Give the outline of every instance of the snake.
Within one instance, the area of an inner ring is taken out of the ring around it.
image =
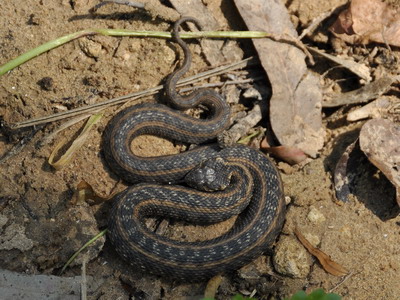
[[[108,237],[119,255],[137,270],[175,280],[188,282],[206,280],[218,274],[232,272],[250,262],[270,248],[280,232],[284,222],[285,206],[281,177],[273,163],[264,153],[244,145],[239,145],[223,148],[212,141],[229,126],[230,118],[229,106],[220,94],[213,90],[203,88],[195,90],[189,94],[182,95],[176,91],[177,81],[190,69],[191,55],[188,45],[181,39],[179,30],[182,23],[191,22],[201,28],[196,18],[183,17],[174,24],[173,37],[184,53],[183,64],[166,79],[165,93],[172,107],[156,103],[137,104],[124,109],[115,115],[107,125],[103,137],[104,157],[111,171],[131,185],[113,197],[108,224]],[[167,218],[202,225],[221,222],[236,216],[234,223],[228,231],[217,237],[202,241],[190,241],[175,240],[151,231],[145,224],[146,218],[155,217]],[[153,157],[142,157],[133,153],[130,147],[132,140],[141,135],[153,135],[199,146],[178,154]],[[196,106],[204,107],[208,117],[195,118],[181,111]]]

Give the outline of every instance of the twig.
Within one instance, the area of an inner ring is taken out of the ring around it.
[[[11,124],[10,127],[14,129],[43,124],[64,119],[86,113],[90,113],[104,109],[110,106],[120,104],[146,96],[152,95],[163,89],[163,85],[160,85],[146,90],[133,93],[119,97],[107,100],[97,103],[58,113],[38,118]],[[188,77],[179,81],[178,86],[186,85],[192,83],[197,82],[203,79],[222,74],[228,71],[244,67],[250,63],[254,59],[251,57],[238,62],[203,72],[193,76]]]
[[[299,40],[301,40],[308,34],[313,32],[318,26],[321,22],[332,15],[337,9],[337,7],[332,8],[332,9],[321,14],[314,19],[313,19],[311,23],[308,27],[304,29],[299,37]]]
[[[350,278],[356,274],[357,274],[361,273],[359,272],[356,273],[352,272],[350,273],[344,277],[341,281],[329,290],[329,293],[331,293],[340,286],[346,281]]]
[[[198,86],[185,88],[180,89],[180,92],[187,92],[195,90],[201,88],[210,88],[219,87],[227,85],[236,85],[240,84],[251,83],[255,81],[263,79],[260,77],[256,77],[258,78],[251,78],[239,80],[234,80],[223,82],[221,82],[209,83]]]
[[[323,100],[322,105],[324,107],[333,107],[352,104],[364,103],[377,98],[389,90],[392,84],[396,82],[400,81],[400,76],[395,76],[387,75],[370,83],[356,90],[355,90],[337,95],[331,98],[327,98]]]
[[[87,300],[87,284],[86,269],[86,265],[88,258],[86,254],[83,259],[81,271],[82,271],[81,276],[81,300]]]
[[[284,42],[289,44],[295,46],[304,52],[308,59],[310,64],[314,66],[315,62],[312,55],[311,54],[308,50],[306,46],[303,44],[299,38],[296,38],[288,34],[283,34],[281,35],[271,35],[267,38],[271,38],[269,39],[279,42]]]
[[[146,6],[142,3],[129,1],[113,0],[109,0],[111,1],[103,1],[94,6],[90,11],[92,13],[96,12],[99,8],[105,5],[110,4],[116,4],[125,5],[136,8],[142,9]]]
[[[312,47],[307,47],[310,51],[315,53],[328,59],[349,70],[367,82],[371,81],[370,69],[366,66],[362,64],[360,64],[354,61],[349,58],[343,58],[331,55],[322,51],[319,49]]]

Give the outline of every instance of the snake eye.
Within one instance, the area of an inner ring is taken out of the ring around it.
[[[197,167],[193,169],[187,174],[185,178],[185,182],[190,186],[196,189],[204,191],[212,191],[223,190],[229,185],[232,171],[230,167],[227,165],[225,160],[220,157],[216,157],[205,161]]]

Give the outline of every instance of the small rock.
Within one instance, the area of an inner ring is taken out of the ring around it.
[[[0,276],[1,280],[0,289],[1,299],[28,299],[32,300],[47,299],[67,299],[71,300],[76,299],[81,299],[80,295],[83,281],[82,276],[70,277],[61,277],[50,275],[28,275],[0,269]],[[89,298],[94,297],[95,292],[104,281],[104,279],[100,276],[96,277],[96,281],[92,276],[86,276],[85,280],[86,284],[86,291]]]
[[[295,172],[295,168],[293,167],[289,164],[285,162],[279,162],[277,168],[278,166],[278,169],[282,171],[285,174],[289,174],[289,175],[294,173]]]
[[[2,229],[4,225],[8,222],[8,218],[4,215],[0,215],[0,234],[2,231]]]
[[[25,228],[19,224],[13,223],[5,229],[3,234],[0,237],[0,250],[8,250],[17,249],[21,251],[25,251],[31,249],[33,246],[33,241],[27,238],[25,234]]]
[[[325,221],[326,219],[324,215],[318,210],[314,207],[311,207],[311,208],[307,216],[307,218],[311,223],[315,224],[319,224]]]
[[[262,100],[262,96],[260,92],[256,89],[254,87],[250,87],[243,93],[243,97],[248,99],[249,98],[258,100]]]
[[[290,236],[283,236],[277,244],[275,251],[275,254],[273,258],[273,263],[276,271],[284,275],[289,276],[295,278],[305,278],[309,274],[312,261],[310,256],[304,247],[294,238]]]
[[[228,104],[235,104],[239,103],[240,94],[240,90],[234,85],[227,85],[224,90],[225,97]]]
[[[270,265],[269,267],[268,257],[267,257],[263,255],[259,257],[250,263],[239,269],[238,272],[239,277],[245,279],[255,279],[253,278],[259,279],[262,275],[269,274],[271,270]]]
[[[100,43],[87,39],[83,39],[79,41],[79,45],[82,51],[89,57],[96,58],[100,56],[102,50],[102,46]]]
[[[54,82],[53,78],[49,77],[44,77],[37,82],[37,83],[41,88],[43,90],[47,91],[51,91],[53,87],[54,83]]]
[[[309,233],[305,233],[304,236],[309,242],[312,246],[317,247],[320,245],[321,241],[319,237],[315,235]]]

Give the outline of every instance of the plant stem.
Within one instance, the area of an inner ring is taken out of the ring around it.
[[[171,38],[171,32],[151,31],[136,31],[121,29],[87,29],[85,30],[79,31],[53,40],[39,46],[23,54],[1,66],[0,67],[0,76],[1,76],[18,66],[39,55],[64,44],[78,38],[85,36],[92,35],[119,36],[142,37],[167,38]],[[201,31],[197,32],[187,32],[181,34],[181,38],[187,39],[194,38],[263,38],[271,36],[268,33],[259,31]]]

